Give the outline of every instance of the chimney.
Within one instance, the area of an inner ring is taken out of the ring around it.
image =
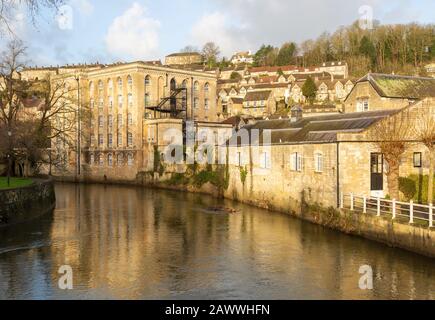
[[[303,118],[303,110],[302,106],[298,105],[296,105],[291,108],[291,117],[290,121],[293,123],[297,122]]]

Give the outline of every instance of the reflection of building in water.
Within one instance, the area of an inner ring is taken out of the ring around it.
[[[114,298],[198,297],[202,293],[217,294],[225,291],[228,297],[239,294],[250,296],[276,298],[294,297],[329,298],[370,298],[389,297],[398,288],[397,297],[406,297],[414,291],[416,297],[429,297],[434,284],[417,277],[413,266],[396,256],[404,253],[388,249],[365,240],[352,238],[278,214],[274,214],[250,207],[239,214],[229,215],[212,214],[200,209],[221,204],[218,200],[201,196],[126,187],[82,186],[78,188],[68,185],[58,187],[59,208],[51,233],[54,245],[50,248],[53,262],[52,277],[54,282],[58,276],[56,266],[69,263],[75,271],[75,282],[79,289],[88,288]],[[373,265],[375,273],[375,291],[365,292],[358,289],[359,267],[364,264]],[[422,267],[423,279],[431,279],[430,271]],[[247,207],[239,204],[231,204],[242,209]]]

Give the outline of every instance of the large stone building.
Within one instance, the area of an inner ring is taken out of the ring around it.
[[[173,143],[162,134],[171,129],[180,133],[178,139],[182,140],[185,121],[202,121],[206,123],[216,121],[220,113],[216,107],[217,77],[210,73],[182,70],[144,62],[118,63],[120,64],[48,68],[36,68],[24,70],[21,75],[25,79],[48,78],[53,82],[65,82],[66,87],[71,89],[72,96],[80,94],[79,107],[82,119],[80,126],[81,137],[80,148],[81,157],[77,157],[77,136],[72,133],[70,147],[65,146],[65,172],[59,173],[66,176],[77,176],[80,169],[82,177],[133,180],[139,172],[150,170],[153,165],[154,149]],[[58,149],[56,145],[60,141],[52,141],[52,149]],[[82,165],[77,164],[79,158]]]

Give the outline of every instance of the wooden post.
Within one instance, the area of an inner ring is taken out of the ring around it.
[[[410,210],[409,208],[410,214],[410,222],[408,223],[413,224],[414,222],[414,203],[412,199],[410,202]]]
[[[377,216],[380,217],[381,215],[381,200],[379,196],[377,199]]]
[[[433,228],[433,204],[431,204],[433,203],[429,204],[429,227],[432,228]]]
[[[396,199],[393,199],[392,204],[393,206],[392,211],[393,211],[392,213],[393,217],[392,218],[393,220],[396,219]]]

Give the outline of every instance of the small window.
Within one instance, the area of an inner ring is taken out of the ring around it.
[[[104,141],[103,134],[99,134],[98,138],[99,140],[99,144],[100,146],[104,144]]]
[[[421,168],[422,166],[422,154],[421,152],[417,152],[415,153],[414,154],[413,159],[413,163],[415,168]]]
[[[206,95],[209,94],[210,88],[210,87],[209,83],[206,83],[204,87],[204,91]]]
[[[101,128],[104,126],[104,117],[103,116],[99,116],[98,121],[100,129]]]
[[[268,152],[264,152],[261,154],[260,163],[260,168],[265,169],[269,169],[271,168],[270,153]]]
[[[146,76],[145,79],[145,86],[147,87],[151,85],[151,80],[150,76]]]
[[[323,171],[324,163],[323,158],[323,154],[319,153],[316,153],[314,156],[314,161],[315,161],[314,165],[315,169],[315,172],[320,173],[324,172]]]

